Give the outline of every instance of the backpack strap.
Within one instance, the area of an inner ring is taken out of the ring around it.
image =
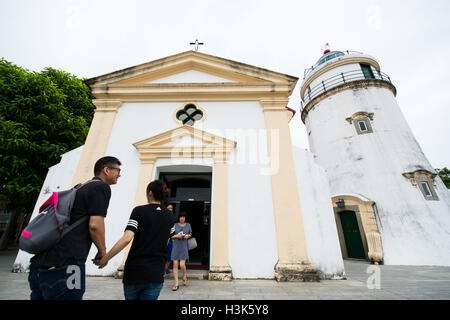
[[[72,224],[64,230],[61,236],[61,239],[67,234],[80,225],[89,219],[90,217],[91,216],[87,215],[78,220],[74,223]],[[74,187],[75,188],[78,190],[79,190],[83,187],[93,182],[98,182],[103,180],[97,180],[91,179],[83,184],[79,184]]]
[[[87,215],[78,220],[74,223],[69,226],[69,227],[64,230],[61,236],[61,239],[67,234],[80,225],[84,222],[88,220],[90,217],[91,216]]]
[[[82,183],[76,185],[76,186],[73,187],[78,190],[87,185],[93,182],[99,182],[103,180],[92,179],[87,181],[83,184],[80,184]]]

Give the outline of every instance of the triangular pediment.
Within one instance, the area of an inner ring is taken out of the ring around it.
[[[214,134],[189,126],[185,125],[139,141],[133,144],[142,156],[149,158],[168,157],[204,157],[207,153],[210,157],[219,155],[223,156],[230,153],[236,147],[236,142]]]
[[[265,69],[226,59],[194,51],[188,51],[182,53],[153,61],[86,80],[86,83],[91,86],[108,85],[139,85],[155,83],[162,83],[162,79],[173,77],[177,75],[192,71],[205,75],[204,78],[208,76],[212,78],[211,82],[244,82],[248,83],[267,82],[285,84],[295,84],[298,78]],[[186,83],[189,83],[189,78],[187,78]]]
[[[194,70],[189,70],[187,71],[181,72],[162,78],[149,81],[148,84],[155,84],[159,83],[163,84],[178,83],[218,83],[233,82],[233,80],[228,79],[207,73]]]

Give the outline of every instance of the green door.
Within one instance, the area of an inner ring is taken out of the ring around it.
[[[347,252],[349,258],[365,259],[365,253],[357,220],[355,212],[351,211],[344,211],[340,213],[340,217],[344,236]]]

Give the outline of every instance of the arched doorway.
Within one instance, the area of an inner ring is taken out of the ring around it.
[[[339,213],[343,234],[348,258],[361,259],[365,259],[366,257],[365,252],[357,219],[354,211],[346,210]]]
[[[366,259],[376,264],[382,263],[383,259],[383,254],[381,238],[377,223],[377,211],[375,202],[360,195],[341,194],[332,197],[333,208],[335,216],[343,258],[350,258],[347,252],[346,242],[350,242],[353,250],[354,247],[357,253],[351,256],[362,256],[360,249],[356,249],[356,245],[352,245],[352,232],[345,232],[350,239],[346,241],[341,220],[341,213],[349,211],[354,214],[343,215],[344,223],[347,227],[347,230],[356,230],[357,225],[359,231],[353,234],[358,234],[361,240],[365,255],[362,259]]]

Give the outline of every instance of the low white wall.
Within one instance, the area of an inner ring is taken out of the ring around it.
[[[51,195],[51,192],[62,191],[70,188],[75,171],[82,152],[83,146],[81,146],[64,154],[61,157],[60,163],[50,167],[35,205],[30,221],[37,215],[40,207]],[[30,264],[30,259],[34,256],[21,250],[20,249],[15,260],[13,268],[14,272],[23,272],[27,270]],[[91,176],[95,176],[93,172]]]
[[[229,263],[232,268],[233,279],[252,279],[259,278],[274,279],[274,267],[278,259],[277,242],[270,176],[261,174],[264,166],[258,165],[235,164],[229,166],[229,179],[228,183],[229,201]]]
[[[325,171],[314,162],[313,155],[307,151],[293,146],[296,175],[298,186],[303,220],[305,231],[308,254],[310,262],[318,268],[321,279],[341,279],[345,278],[345,273],[334,214],[331,201],[331,195]]]

